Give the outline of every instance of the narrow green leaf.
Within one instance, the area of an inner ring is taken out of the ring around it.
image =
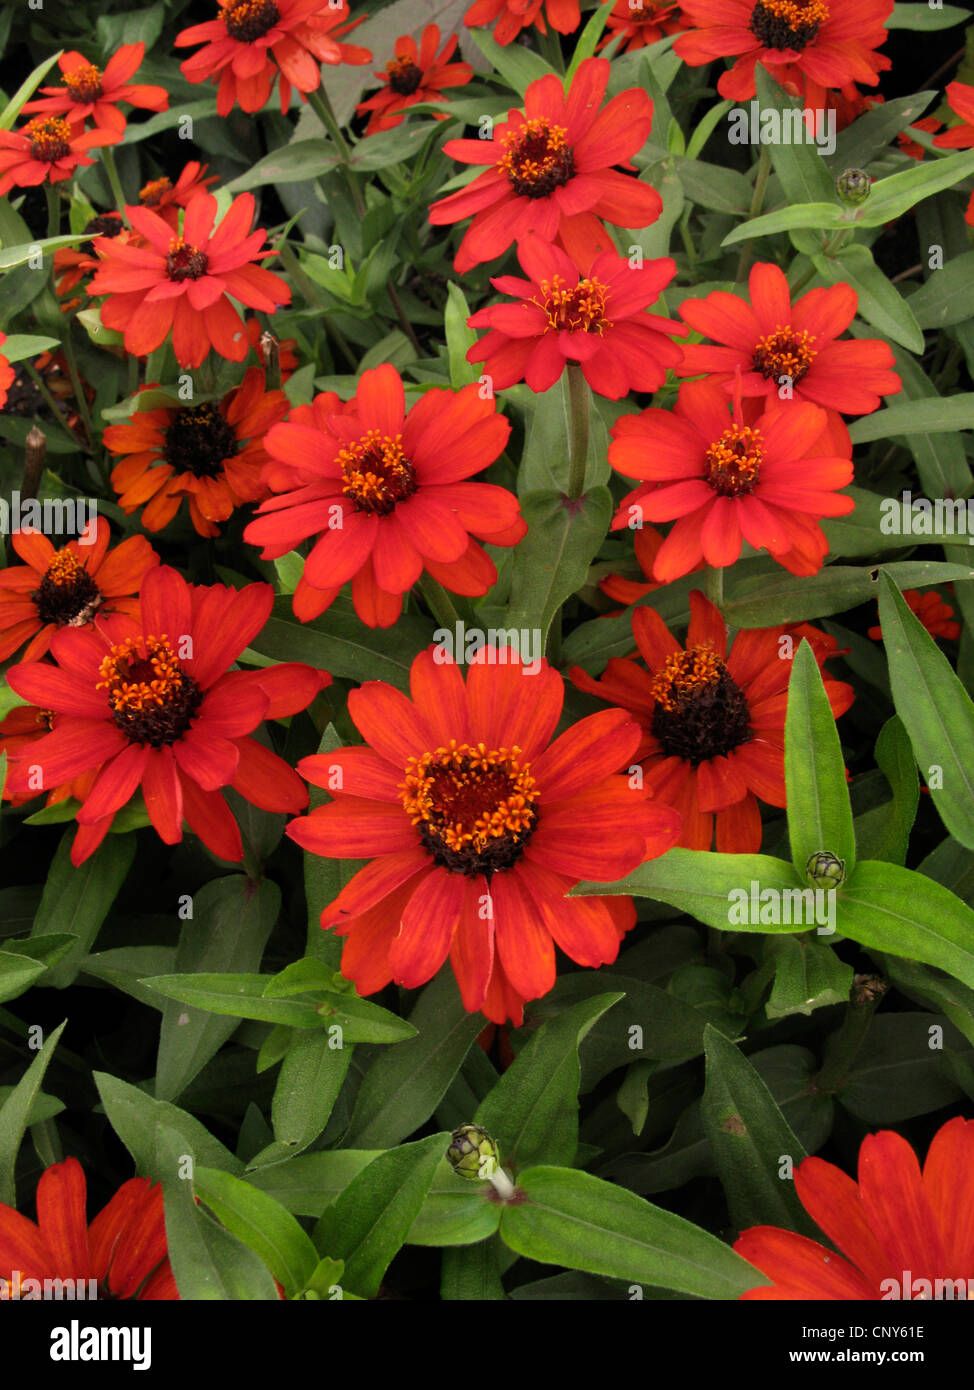
[[[440,1296],[444,1301],[486,1301],[506,1299],[498,1267],[498,1244],[488,1239],[471,1246],[448,1249],[443,1251]],[[603,5],[601,17],[603,22],[609,8]]]
[[[466,31],[471,40],[489,62],[491,71],[516,92],[523,95],[530,83],[554,71],[536,52],[517,44],[501,46],[482,29],[473,28]]]
[[[67,1021],[65,1021],[49,1034],[41,1049],[0,1106],[0,1202],[7,1206],[16,1207],[15,1169],[17,1156],[24,1134],[32,1115],[46,1071]]]
[[[922,353],[924,348],[923,327],[929,326],[918,319],[915,295],[907,302],[875,263],[870,249],[856,242],[840,249],[834,256],[819,255],[812,258],[816,268],[829,285],[844,283],[851,285],[858,295],[858,313],[867,322],[912,352]]]
[[[447,285],[448,297],[444,313],[444,328],[450,373],[450,384],[456,390],[477,381],[480,368],[467,361],[466,354],[476,343],[478,336],[477,331],[468,327],[467,322],[471,312],[461,287],[452,281]]]
[[[974,429],[974,393],[958,393],[949,396],[915,400],[889,406],[853,422],[849,429],[853,444],[883,440],[898,435],[966,430]]]
[[[495,1198],[494,1190],[489,1181],[466,1179],[457,1174],[444,1156],[437,1168],[422,1207],[408,1233],[407,1243],[435,1247],[469,1246],[489,1238],[498,1230],[501,1214],[501,1205]]]
[[[817,1008],[847,1001],[853,982],[853,968],[841,961],[828,942],[809,932],[794,936],[769,936],[765,950],[775,964],[775,974],[772,992],[765,1006],[766,1015],[773,1020],[797,1014],[809,1015]]]
[[[825,850],[843,860],[847,876],[855,867],[855,837],[839,737],[817,661],[808,642],[803,638],[793,660],[789,686],[785,732],[785,769],[789,834],[792,859],[798,879],[804,880],[809,857]]]
[[[158,1125],[163,1125],[180,1136],[181,1152],[187,1152],[198,1161],[236,1173],[242,1170],[243,1164],[211,1134],[195,1117],[167,1102],[156,1101],[144,1091],[109,1074],[95,1071],[93,1077],[110,1124],[133,1158],[138,1173],[158,1180],[165,1176],[155,1146],[154,1136]]]
[[[263,990],[270,976],[246,973],[200,973],[150,977],[143,980],[142,984],[169,998],[218,1014],[229,1015],[238,1020],[245,1018],[303,1028],[319,1028],[322,1022],[314,1002],[296,999],[276,1000],[263,998]]]
[[[71,863],[70,854],[75,829],[74,825],[62,836],[47,875],[43,894],[31,931],[31,937],[47,936],[52,932],[68,932],[79,938],[70,953],[50,974],[49,983],[62,989],[74,981],[110,908],[127,876],[135,855],[135,839],[130,836],[108,837],[84,863],[77,867]]]
[[[46,75],[64,53],[62,49],[47,58],[31,72],[11,98],[0,113],[0,130],[11,130],[23,107],[40,85]]]
[[[858,825],[856,830],[859,852],[863,858],[887,861],[902,865],[906,860],[910,834],[916,815],[919,798],[919,782],[916,763],[909,737],[900,717],[893,715],[883,726],[876,745],[875,757],[893,792],[892,801],[873,810],[861,833]]]
[[[276,1142],[282,1149],[294,1153],[312,1143],[325,1128],[347,1073],[353,1050],[352,1046],[335,1046],[335,1039],[327,1030],[295,1033],[282,1064],[272,1103],[272,1122]]]
[[[552,621],[562,603],[584,583],[591,563],[603,542],[611,520],[612,500],[608,488],[599,486],[590,489],[584,497],[573,503],[556,491],[533,492],[521,497],[521,513],[530,530],[514,551],[511,599],[504,626],[540,631],[543,651]]]
[[[219,1169],[196,1167],[194,1185],[196,1193],[228,1230],[257,1254],[284,1289],[288,1298],[294,1298],[306,1287],[318,1263],[318,1255],[310,1238],[291,1214],[271,1197],[251,1184]]]

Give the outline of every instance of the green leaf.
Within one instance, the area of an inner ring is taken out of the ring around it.
[[[347,1187],[321,1217],[313,1237],[320,1253],[345,1260],[344,1284],[362,1298],[375,1298],[388,1265],[402,1246],[430,1188],[434,1172],[451,1140],[445,1131],[381,1154]]]
[[[612,516],[612,499],[607,487],[592,487],[578,502],[570,502],[562,493],[550,490],[529,493],[521,498],[521,513],[530,530],[514,550],[511,600],[504,626],[539,631],[543,651],[551,624],[561,604],[585,582],[590,564],[604,541]]]
[[[518,1186],[525,1199],[521,1204],[503,1207],[500,1237],[515,1252],[532,1260],[710,1299],[737,1299],[742,1292],[766,1282],[765,1277],[709,1232],[622,1189],[586,1173],[547,1165],[523,1172]]]
[[[476,1301],[505,1300],[506,1296],[498,1267],[498,1244],[491,1240],[484,1240],[473,1246],[443,1250],[440,1296],[444,1301]],[[609,7],[603,5],[601,15],[596,14],[604,23]]]
[[[965,497],[972,486],[971,472],[966,460],[962,436],[944,432],[911,434],[905,436],[905,444],[913,454],[924,490],[928,497]],[[910,354],[901,350],[896,354],[895,369],[902,381],[904,398],[908,401],[931,399],[937,403],[938,409],[929,412],[936,419],[939,415],[939,407],[943,404],[933,384]]]
[[[197,1161],[236,1173],[242,1170],[243,1164],[227,1149],[197,1120],[185,1111],[167,1102],[156,1101],[142,1090],[107,1073],[93,1072],[93,1078],[109,1121],[121,1141],[132,1156],[138,1173],[160,1180],[166,1175],[157,1151],[154,1137],[157,1127],[161,1125],[178,1134],[182,1152],[188,1152]]]
[[[961,322],[974,316],[974,251],[950,259],[942,268],[932,271],[929,277],[910,298],[909,307],[921,329],[935,329]]]
[[[183,1134],[158,1120],[150,1134],[163,1187],[166,1232],[169,1260],[182,1299],[198,1301],[277,1301],[279,1296],[271,1274],[259,1256],[218,1223],[196,1204],[194,1184],[187,1172],[194,1166],[186,1163]]]
[[[785,1119],[762,1078],[736,1045],[708,1026],[705,1035],[706,1083],[701,1105],[702,1119],[728,1203],[732,1223],[739,1231],[755,1225],[771,1225],[815,1238],[820,1234],[797,1198],[790,1166],[785,1177],[781,1174],[782,1162],[786,1157],[796,1167],[807,1155]]]
[[[60,339],[37,335],[14,334],[7,337],[3,347],[3,355],[10,364],[56,348],[60,345]]]
[[[250,1183],[219,1169],[196,1167],[194,1185],[197,1194],[229,1231],[256,1253],[285,1291],[288,1298],[294,1298],[306,1288],[318,1264],[318,1255],[310,1238],[291,1214],[271,1197]]]
[[[489,62],[491,71],[516,92],[523,95],[530,83],[554,71],[538,54],[518,44],[502,46],[481,29],[467,29],[466,34]]]
[[[921,874],[893,864],[861,860],[851,881],[847,881],[838,894],[837,930],[868,948],[938,966],[970,988],[974,988],[974,912],[946,888]]]
[[[932,8],[929,2],[925,3],[895,3],[892,12],[884,21],[886,28],[891,30],[900,29],[927,31],[937,30],[950,27],[969,20],[971,16],[967,10],[951,5],[942,5]]]
[[[283,1157],[305,1148],[321,1134],[327,1123],[347,1073],[353,1051],[352,1047],[335,1046],[335,1039],[326,1029],[319,1032],[295,1034],[282,1063],[272,1103],[272,1122],[277,1146]],[[266,1152],[257,1158],[266,1162]]]
[[[476,1111],[475,1119],[499,1145],[501,1166],[520,1170],[541,1160],[569,1165],[575,1161],[578,1137],[579,1044],[596,1021],[624,996],[605,993],[572,1006],[537,1030]]]
[[[142,983],[169,998],[218,1014],[229,1015],[238,1020],[245,1018],[303,1028],[319,1028],[322,1022],[314,1002],[296,999],[280,1000],[265,999],[262,992],[270,976],[247,973],[200,973],[147,977]]]
[[[0,113],[0,130],[11,130],[23,107],[40,85],[46,75],[64,53],[62,49],[45,59],[45,60],[30,73]]]
[[[878,227],[901,216],[918,202],[955,185],[974,173],[974,153],[968,151],[954,154],[932,162],[912,163],[912,168],[873,183],[869,199],[854,211],[853,220],[865,228]]]
[[[280,889],[268,878],[256,884],[242,874],[210,880],[192,897],[192,917],[184,921],[174,962],[174,973],[189,978],[199,974],[256,971],[280,908]],[[163,1010],[156,1076],[156,1099],[174,1101],[239,1026],[237,1018],[226,1018],[205,1009],[188,1013],[179,1003],[166,1003]]]
[[[51,973],[48,983],[62,989],[74,981],[129,871],[135,855],[135,841],[133,837],[106,838],[96,852],[78,867],[71,863],[70,854],[75,829],[73,825],[62,837],[47,874],[43,895],[31,929],[32,938],[49,935],[53,931],[67,931],[78,938],[70,953]]]
[[[25,264],[39,252],[46,258],[47,254],[63,247],[74,245],[89,238],[81,235],[66,235],[37,240],[29,243],[6,248],[0,252],[0,271],[7,271]],[[0,129],[6,128],[0,122]]]
[[[853,982],[853,968],[840,960],[830,945],[810,932],[801,935],[769,937],[765,947],[767,955],[775,962],[775,976],[771,995],[764,1008],[769,1019],[777,1019],[798,1014],[809,1015],[817,1008],[847,1001]]]
[[[902,865],[906,860],[910,834],[916,815],[919,798],[919,783],[913,750],[904,725],[898,715],[893,715],[884,725],[876,745],[875,757],[893,792],[893,799],[885,805],[875,808],[862,832],[857,826],[857,839],[861,856],[873,860],[883,860]]]
[[[161,996],[141,984],[142,978],[171,971],[175,956],[175,947],[161,946],[123,947],[88,955],[81,972],[106,983],[152,1008],[162,1011],[168,1006]]]
[[[725,247],[755,238],[800,228],[808,228],[818,230],[837,229],[846,226],[849,220],[843,209],[832,203],[815,202],[793,205],[749,220],[737,227],[723,238],[721,245]]]
[[[974,849],[974,776],[967,766],[974,741],[974,705],[946,658],[889,579],[884,579],[880,595],[880,621],[889,664],[892,691],[896,709],[908,732],[915,755],[936,806],[949,832],[969,849]]]
[[[500,1222],[501,1208],[490,1181],[466,1179],[457,1174],[444,1156],[435,1171],[432,1183],[422,1207],[408,1233],[407,1243],[437,1247],[468,1246],[487,1239],[497,1231]]]
[[[736,216],[746,216],[751,202],[752,190],[748,180],[738,171],[692,158],[675,156],[673,161],[676,173],[687,199],[699,206],[721,213]]]
[[[471,312],[461,287],[452,281],[447,285],[448,297],[444,313],[444,332],[446,341],[450,373],[450,383],[454,391],[477,381],[480,369],[467,361],[466,354],[478,340],[478,332],[466,325]]]
[[[66,1109],[64,1103],[53,1096],[38,1090],[26,1122],[28,1128],[36,1124],[40,1124],[55,1117]],[[5,1103],[17,1088],[12,1085],[2,1085],[0,1089],[0,1112]]]
[[[970,1062],[974,1055],[969,1042],[942,1016],[925,1012],[881,1014],[873,1018],[865,1039],[836,1094],[843,1107],[869,1125],[898,1124],[957,1102],[961,1098],[959,1088],[944,1065],[948,1051]]]
[[[779,568],[758,578],[744,580],[734,586],[723,610],[726,620],[733,626],[749,628],[793,623],[843,612],[879,596],[879,573],[885,572],[903,587],[917,588],[969,578],[970,569],[957,565],[946,565],[936,561],[908,562],[886,563],[872,568],[831,565],[808,577],[783,576]]]
[[[859,243],[844,246],[834,254],[813,256],[813,264],[829,285],[850,284],[858,296],[858,314],[881,332],[917,354],[924,351],[923,327],[929,326],[917,316],[916,295],[907,302],[874,262],[871,251]]]
[[[380,1152],[340,1149],[299,1155],[262,1167],[248,1167],[246,1174],[247,1181],[271,1196],[294,1215],[319,1218],[325,1209]]]
[[[339,168],[342,162],[336,146],[329,140],[321,137],[293,142],[274,151],[260,159],[242,174],[226,185],[227,191],[234,195],[260,187],[310,180]]]
[[[48,1035],[41,1049],[0,1106],[0,1202],[9,1207],[16,1207],[15,1167],[17,1157],[26,1127],[32,1122],[32,1116],[46,1071],[67,1021],[66,1020]]]
[[[790,204],[807,203],[827,203],[835,198],[835,185],[817,145],[807,142],[807,131],[800,114],[798,120],[801,140],[793,143],[772,143],[767,146],[775,173]],[[792,97],[788,96],[764,67],[759,64],[755,68],[756,88],[761,110],[773,110],[780,114],[782,132],[791,133],[794,128],[790,113],[804,109]]]
[[[922,116],[938,93],[930,90],[892,100],[865,112],[838,134],[835,153],[829,160],[830,168],[837,176],[849,168],[867,168],[880,154],[884,153],[891,140]]]
[[[785,731],[785,775],[787,795],[789,836],[793,863],[799,880],[804,880],[809,857],[824,850],[844,860],[847,876],[854,870],[856,849],[852,816],[839,737],[817,661],[808,642],[803,638],[793,660],[789,685]]]
[[[446,968],[423,990],[410,1016],[410,1023],[417,1029],[417,1036],[381,1054],[372,1062],[359,1091],[348,1132],[342,1141],[346,1146],[361,1148],[394,1145],[423,1125],[433,1114],[484,1024],[482,1016],[466,1012],[450,968]]]
[[[850,436],[855,444],[887,439],[895,435],[968,430],[974,427],[974,393],[958,393],[950,396],[915,400],[887,407],[855,421],[850,427]]]

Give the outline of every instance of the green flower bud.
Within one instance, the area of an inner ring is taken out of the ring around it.
[[[807,879],[814,887],[828,890],[838,888],[845,880],[845,861],[827,851],[820,851],[811,855],[807,861],[805,870]]]
[[[474,1181],[490,1179],[498,1169],[499,1153],[498,1147],[485,1130],[474,1124],[464,1124],[453,1132],[446,1156],[456,1172],[461,1176]]]
[[[871,188],[871,178],[863,169],[852,168],[844,171],[836,181],[836,189],[839,199],[849,206],[859,206],[868,198]]]

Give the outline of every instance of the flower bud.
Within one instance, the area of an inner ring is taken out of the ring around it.
[[[464,1124],[453,1132],[446,1156],[454,1169],[460,1176],[474,1181],[491,1179],[499,1164],[499,1149],[484,1129],[474,1124]]]
[[[844,171],[836,181],[836,191],[839,198],[843,203],[853,207],[858,206],[866,200],[870,193],[872,179],[863,169],[851,168]]]
[[[807,861],[805,869],[807,879],[815,888],[836,889],[845,881],[845,861],[827,851],[820,851],[811,855]]]

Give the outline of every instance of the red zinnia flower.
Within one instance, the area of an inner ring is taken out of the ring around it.
[[[952,620],[954,609],[944,601],[935,589],[927,589],[922,593],[916,590],[903,591],[903,597],[911,610],[920,621],[931,636],[954,640],[960,636],[961,628],[959,623]],[[882,626],[876,625],[868,629],[867,636],[874,640],[882,640]]]
[[[670,258],[653,259],[638,269],[610,250],[597,255],[584,277],[566,253],[529,231],[518,244],[518,258],[528,280],[505,275],[491,279],[493,287],[521,302],[483,308],[468,318],[469,327],[493,329],[467,352],[467,361],[483,363],[496,391],[523,380],[534,392],[545,392],[559,379],[568,362],[577,361],[592,391],[616,400],[633,391],[653,392],[663,384],[666,370],[682,360],[681,349],[663,334],[686,333],[678,322],[646,313],[676,273],[676,263]]]
[[[145,43],[122,45],[110,59],[103,71],[88,61],[81,53],[73,51],[61,55],[57,61],[63,76],[63,85],[56,87],[41,87],[42,97],[29,102],[22,108],[24,113],[37,112],[64,117],[71,125],[80,125],[90,117],[96,127],[124,135],[127,120],[116,105],[120,101],[139,108],[160,112],[168,108],[169,97],[165,88],[148,85],[129,85],[129,81],[144,59]]]
[[[673,51],[689,65],[700,66],[718,58],[741,55],[730,70],[722,73],[717,85],[722,97],[741,101],[756,96],[754,69],[759,61],[782,86],[801,95],[809,81],[819,88],[841,88],[857,82],[875,87],[879,73],[892,67],[889,59],[874,51],[887,37],[885,22],[894,10],[892,0],[763,0],[681,0],[682,14],[695,28],[677,38]]]
[[[626,227],[644,227],[655,221],[663,207],[659,194],[649,185],[620,172],[612,166],[626,164],[643,145],[651,132],[653,107],[644,91],[632,87],[618,94],[600,110],[610,71],[608,60],[593,58],[581,62],[566,97],[562,80],[552,74],[532,82],[526,90],[524,110],[509,110],[508,120],[495,126],[493,140],[459,139],[445,142],[444,153],[465,163],[494,166],[464,188],[432,205],[429,219],[434,226],[448,225],[474,214],[453,262],[459,273],[498,256],[532,229],[548,242],[557,240],[581,268],[612,246],[598,218]]]
[[[794,575],[817,574],[827,552],[827,541],[816,518],[844,515],[854,509],[854,499],[836,492],[853,481],[852,458],[837,455],[838,446],[825,411],[806,402],[763,412],[753,402],[735,403],[731,420],[727,394],[710,380],[683,384],[673,411],[654,408],[619,419],[611,429],[610,465],[625,476],[649,480],[624,499],[614,519],[613,530],[626,526],[638,505],[641,519],[660,521],[678,519],[656,557],[653,576],[664,584],[690,572],[703,559],[709,566],[726,567],[740,558],[742,540],[769,553]]]
[[[59,116],[37,116],[16,131],[0,130],[0,197],[12,188],[35,186],[47,180],[52,184],[70,178],[77,167],[91,165],[95,162],[87,154],[89,149],[117,143],[121,137],[117,132],[98,128],[84,134],[80,125],[72,125]]]
[[[620,53],[656,43],[662,38],[686,28],[686,22],[680,19],[680,0],[615,0],[611,13],[606,21],[605,34],[597,47],[603,48],[621,33],[624,39],[616,52]],[[602,3],[612,3],[612,0],[602,0]]]
[[[523,1001],[550,991],[555,979],[555,943],[582,966],[593,967],[615,960],[621,937],[636,919],[630,898],[565,898],[566,892],[583,878],[611,882],[676,844],[680,817],[668,807],[648,802],[618,771],[630,762],[639,741],[639,729],[622,710],[607,710],[582,720],[550,743],[561,714],[565,690],[561,676],[542,659],[531,676],[513,651],[481,649],[472,661],[465,685],[459,667],[430,649],[417,655],[410,672],[412,701],[384,682],[369,681],[349,695],[348,712],[368,745],[302,759],[298,771],[336,798],[286,827],[290,837],[311,852],[334,858],[373,857],[322,912],[322,924],[346,938],[341,971],[367,995],[394,981],[415,989],[438,972],[448,955],[467,1011],[482,1009],[494,1022],[521,1022]]]
[[[317,536],[293,600],[295,614],[304,622],[324,611],[350,579],[356,612],[371,627],[389,627],[399,618],[403,596],[425,571],[450,591],[472,596],[485,594],[496,580],[496,568],[473,536],[495,545],[514,545],[526,532],[515,496],[497,485],[464,481],[489,466],[503,450],[511,427],[497,412],[493,398],[483,399],[476,384],[458,391],[428,390],[407,414],[402,380],[394,368],[385,364],[362,374],[354,400],[343,405],[332,392],[317,396],[312,405],[295,408],[286,423],[274,426],[263,443],[274,462],[265,469],[265,482],[279,495],[260,505],[261,515],[245,529],[244,540],[263,546],[262,559],[276,559],[310,536]]]
[[[89,1225],[86,1214],[86,1180],[82,1167],[73,1156],[47,1168],[39,1180],[36,1194],[37,1224],[10,1207],[0,1203],[0,1273],[12,1293],[14,1271],[19,1271],[22,1280],[54,1280],[97,1281],[99,1298],[151,1301],[180,1299],[168,1258],[162,1187],[146,1178],[133,1178],[124,1183]]]
[[[94,252],[94,238],[101,237],[112,239],[126,232],[121,214],[110,211],[93,217],[85,225],[84,230],[92,239],[73,247],[62,248],[54,253],[54,265],[57,293],[61,295],[67,294],[78,285],[85,275],[96,270],[100,263]],[[62,306],[67,312],[68,306]]]
[[[455,33],[447,41],[439,55],[440,30],[435,23],[425,26],[420,47],[411,36],[401,36],[395,40],[395,57],[387,62],[385,72],[374,73],[386,85],[382,90],[357,106],[358,113],[372,112],[365,134],[370,135],[402,124],[408,107],[421,102],[435,102],[442,98],[444,88],[460,87],[469,83],[473,75],[473,68],[466,62],[449,63],[458,43],[458,37]],[[448,120],[446,113],[435,113],[435,119]]]
[[[886,1129],[863,1139],[859,1152],[857,1183],[831,1163],[814,1156],[806,1158],[794,1172],[795,1188],[803,1207],[840,1254],[797,1233],[770,1226],[752,1227],[741,1234],[733,1248],[774,1282],[744,1292],[743,1300],[895,1300],[972,1299],[974,1289],[974,1121],[956,1117],[942,1125],[931,1142],[922,1171],[915,1152],[903,1137]]]
[[[791,659],[803,636],[809,641],[823,675],[827,695],[836,718],[847,710],[853,701],[852,686],[828,678],[823,663],[836,652],[836,640],[805,624],[740,631],[728,651],[726,627],[718,608],[697,590],[690,597],[691,619],[684,649],[680,647],[655,609],[645,606],[632,610],[633,634],[647,670],[629,658],[611,658],[600,681],[575,666],[567,674],[578,688],[628,710],[644,732],[635,757],[643,762],[646,783],[653,797],[678,809],[683,819],[680,846],[710,851],[715,832],[718,852],[755,853],[761,848],[762,826],[758,800],[785,808],[784,733]]]
[[[9,759],[19,755],[27,746],[43,737],[53,729],[55,721],[54,712],[31,705],[22,705],[13,709],[0,723],[0,752],[6,752]],[[71,797],[79,801],[84,800],[94,783],[96,772],[88,772],[48,792],[45,804],[52,805]],[[8,785],[2,792],[3,799],[9,800],[13,806],[19,806],[34,799],[38,794],[36,790],[29,790],[13,796]]]
[[[219,535],[219,522],[226,521],[236,507],[266,498],[268,490],[261,480],[261,469],[268,460],[262,441],[266,432],[286,415],[291,405],[282,390],[266,391],[264,369],[251,367],[240,386],[232,389],[223,399],[194,406],[159,407],[135,413],[128,422],[107,427],[103,435],[105,446],[113,453],[129,456],[115,466],[110,479],[124,511],[130,514],[145,505],[141,523],[150,531],[162,530],[175,515],[184,496],[188,502],[191,519],[198,534],[207,537]]]
[[[173,40],[177,48],[203,42],[206,46],[179,65],[190,83],[200,83],[218,75],[217,114],[226,117],[237,102],[243,111],[253,113],[265,107],[278,76],[282,114],[290,107],[292,84],[302,96],[320,87],[320,63],[362,65],[373,60],[370,50],[337,41],[365,21],[366,15],[350,21],[348,7],[343,0],[334,5],[331,0],[218,0],[220,17],[185,29]]]
[[[34,661],[48,650],[52,636],[62,627],[80,628],[90,625],[96,616],[111,613],[135,614],[138,604],[136,596],[147,573],[159,563],[159,558],[143,536],[129,537],[109,552],[110,526],[104,517],[97,517],[89,544],[74,539],[58,550],[41,532],[27,527],[11,534],[12,547],[25,563],[0,570],[0,661],[5,660],[31,638],[21,660]]]
[[[967,149],[974,145],[974,86],[957,81],[949,83],[946,89],[948,104],[951,110],[961,117],[961,123],[950,127],[934,138],[934,143],[938,148],[957,149]],[[974,225],[974,193],[972,193],[964,218],[968,224]]]
[[[740,370],[741,393],[749,397],[767,396],[769,404],[808,401],[838,413],[862,415],[877,410],[883,397],[902,390],[891,348],[882,340],[860,339],[837,340],[854,318],[858,304],[858,293],[848,284],[811,290],[793,303],[784,273],[775,264],[757,263],[749,274],[750,303],[729,292],[715,291],[700,299],[684,299],[678,313],[691,328],[718,343],[684,346],[677,376],[694,376],[708,372],[710,382],[732,384]]]
[[[79,828],[72,849],[72,862],[79,865],[96,849],[110,828],[114,816],[141,786],[150,820],[165,844],[180,842],[184,820],[217,857],[239,861],[244,854],[238,826],[219,789],[230,786],[260,808],[294,814],[307,804],[307,791],[288,764],[248,735],[266,718],[279,718],[305,708],[331,677],[306,665],[287,663],[255,671],[227,671],[265,624],[273,603],[272,586],[255,582],[238,592],[223,585],[191,586],[173,569],[159,566],[143,581],[138,620],[118,615],[99,621],[87,631],[61,629],[51,640],[51,653],[58,665],[30,662],[11,667],[6,679],[18,695],[56,713],[55,728],[11,761],[10,790],[16,796],[28,788],[29,768],[40,769],[45,787],[58,785],[95,767],[100,770],[92,790],[77,813]]]
[[[171,330],[176,360],[183,366],[198,367],[212,348],[229,361],[243,361],[249,348],[242,321],[229,296],[250,307],[272,314],[279,305],[290,303],[290,290],[279,277],[253,263],[275,253],[262,249],[266,234],[260,229],[250,232],[256,207],[252,193],[239,194],[214,230],[218,202],[211,194],[199,193],[184,211],[180,235],[157,213],[136,205],[125,208],[133,227],[149,244],[140,248],[127,242],[99,240],[95,248],[102,262],[90,286],[91,295],[108,295],[100,310],[103,325],[123,333],[126,351],[143,357],[161,345]]]
[[[473,27],[486,27],[498,19],[493,35],[495,41],[503,47],[513,42],[524,29],[533,26],[542,34],[547,34],[546,19],[553,29],[562,34],[574,33],[580,22],[580,9],[578,0],[477,0],[464,14],[464,23]]]
[[[15,379],[15,373],[6,357],[0,354],[0,408],[6,401],[8,392]],[[6,335],[0,332],[0,348],[6,341]]]
[[[197,161],[190,161],[184,167],[175,184],[166,176],[150,181],[140,190],[139,199],[140,205],[154,210],[174,231],[178,229],[178,209],[187,207],[190,201],[197,193],[206,191],[210,185],[218,182],[218,175],[204,177],[208,166]]]

